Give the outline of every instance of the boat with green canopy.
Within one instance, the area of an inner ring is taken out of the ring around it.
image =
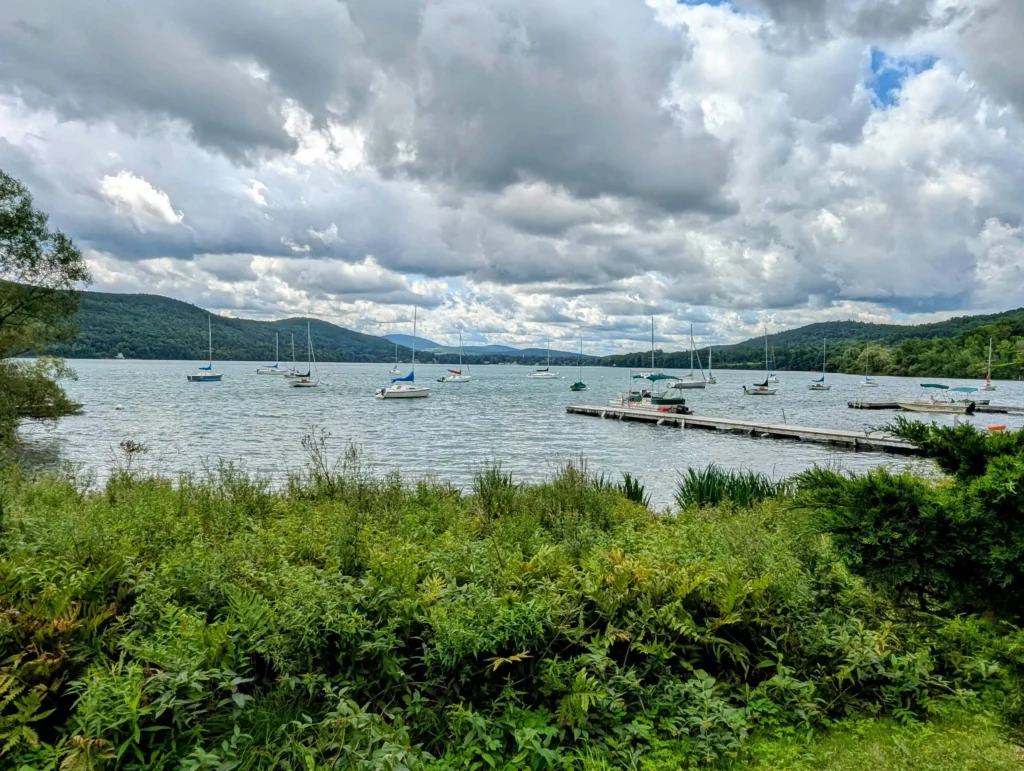
[[[973,401],[962,397],[958,399],[951,396],[949,392],[960,394],[977,390],[972,388],[960,387],[953,389],[944,384],[936,383],[921,383],[922,395],[916,401],[897,401],[896,403],[902,410],[914,412],[941,414],[954,414],[969,415],[973,413],[977,404]]]

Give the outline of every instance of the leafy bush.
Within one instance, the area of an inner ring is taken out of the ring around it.
[[[951,698],[981,711],[1017,709],[1024,672],[1019,634],[992,620],[906,616],[850,571],[828,539],[808,528],[809,514],[769,495],[747,508],[730,489],[714,510],[683,509],[674,516],[656,516],[643,503],[643,487],[624,489],[595,477],[582,462],[569,463],[543,485],[518,484],[498,467],[482,468],[469,495],[429,479],[413,485],[363,474],[353,452],[334,464],[324,437],[312,438],[313,466],[280,491],[227,465],[173,482],[126,468],[101,491],[81,492],[68,480],[0,475],[4,525],[0,535],[0,765],[13,768],[113,769],[550,769],[744,767],[755,741],[812,737],[850,715],[922,718]]]
[[[945,427],[900,421],[892,427],[898,434],[917,443],[945,469],[957,475],[952,484],[926,482],[908,473],[894,474],[880,468],[860,477],[815,468],[797,476],[800,504],[813,513],[816,527],[831,534],[842,557],[875,587],[889,593],[899,605],[913,599],[921,609],[996,613],[1015,622],[1024,616],[1024,444],[1024,432],[988,435],[968,426]]]

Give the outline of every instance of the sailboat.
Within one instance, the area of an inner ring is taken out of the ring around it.
[[[695,349],[692,327],[692,322],[690,328],[690,372],[688,377],[679,379],[672,386],[672,388],[679,389],[704,389],[706,384],[702,369],[702,380],[698,381],[694,379],[694,369],[693,364]],[[652,336],[652,349],[653,347],[653,334]],[[653,318],[652,320],[652,330],[653,328]]]
[[[865,374],[863,379],[860,383],[860,387],[878,387],[878,383],[871,377]]]
[[[281,370],[279,366],[279,333],[275,332],[275,363],[272,365],[264,365],[263,367],[257,368],[256,373],[269,375],[278,374],[283,374],[285,370]]]
[[[826,338],[823,338],[823,367],[821,377],[813,381],[808,386],[809,390],[816,391],[825,391],[830,390],[831,385],[825,383],[826,357]]]
[[[993,342],[990,336],[988,356],[988,362],[985,383],[980,389],[982,391],[992,391],[996,390],[996,386],[992,385],[991,378],[992,352],[992,346]]]
[[[375,395],[378,399],[424,398],[429,396],[430,391],[429,387],[417,385],[415,383],[415,347],[417,323],[417,310],[414,306],[414,319],[412,349],[412,361],[410,373],[402,377],[392,377],[390,385],[379,389]]]
[[[707,375],[705,382],[708,384],[716,384],[718,379],[713,375],[712,364],[712,347],[713,346],[709,345],[708,355],[709,359],[709,367]]]
[[[218,382],[222,380],[222,374],[213,372],[212,367],[212,314],[208,314],[208,335],[209,357],[209,364],[205,367],[199,367],[196,373],[187,376],[188,382]]]
[[[544,368],[538,369],[528,374],[527,377],[535,379],[554,379],[559,376],[555,373],[550,371],[550,341],[548,338],[547,347],[547,366]]]
[[[459,369],[448,369],[446,374],[438,378],[438,382],[453,383],[464,383],[471,381],[471,372],[468,362],[466,366],[466,374],[462,373],[462,361],[464,353],[464,349],[461,332],[460,331],[459,338],[460,344]]]
[[[295,378],[302,377],[296,367],[296,363],[294,339],[294,334],[291,334],[291,366],[285,371],[284,376],[287,378]]]
[[[582,380],[583,345],[583,337],[581,334],[580,343],[580,355],[578,363],[578,376],[577,381],[570,386],[570,391],[578,392],[587,390],[587,385]]]
[[[751,395],[775,395],[779,389],[768,386],[771,381],[771,372],[769,367],[768,342],[767,329],[765,326],[765,355],[766,377],[764,382],[756,384],[750,387],[743,385],[744,394]]]
[[[307,372],[305,376],[300,376],[291,383],[291,387],[298,387],[305,388],[318,387],[320,384],[317,370],[315,378],[310,377],[311,373],[316,371],[316,363],[311,338],[309,321],[307,321]]]
[[[400,371],[398,367],[399,361],[399,347],[397,341],[395,344],[395,363],[394,367],[390,370],[389,375],[394,376],[400,374]]]
[[[774,353],[774,348],[772,345],[771,350],[771,363],[768,372],[767,382],[770,383],[775,384],[779,383],[779,379],[774,371],[775,362]],[[766,334],[767,337],[767,331]]]

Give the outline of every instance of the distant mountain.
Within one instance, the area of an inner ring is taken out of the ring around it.
[[[411,348],[414,342],[417,351],[425,351],[429,349],[444,349],[445,347],[437,343],[418,336],[414,337],[412,335],[398,334],[383,335],[383,339],[388,341],[393,345],[396,343],[401,346]]]
[[[547,349],[534,348],[520,349],[504,345],[493,345],[477,346],[465,345],[465,354],[472,356],[479,356],[498,355],[507,358],[521,357],[525,356],[531,359],[547,356]],[[397,343],[402,346],[411,347],[414,339],[416,343],[416,350],[441,354],[459,354],[458,346],[445,346],[430,340],[421,337],[401,334],[388,334],[383,337],[393,344]],[[552,359],[576,358],[579,353],[551,350]]]

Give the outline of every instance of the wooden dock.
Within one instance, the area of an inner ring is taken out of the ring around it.
[[[1024,415],[1024,406],[985,404],[977,404],[975,408],[975,413],[997,414]],[[848,407],[852,409],[873,410],[900,410],[897,402],[869,401],[856,400],[858,401],[848,401]]]
[[[830,429],[766,423],[746,420],[661,412],[650,408],[587,405],[567,406],[567,413],[628,421],[635,421],[687,429],[700,429],[721,431],[758,438],[784,439],[840,446],[855,450],[876,451],[903,454],[920,454],[920,449],[911,443],[883,432]]]

